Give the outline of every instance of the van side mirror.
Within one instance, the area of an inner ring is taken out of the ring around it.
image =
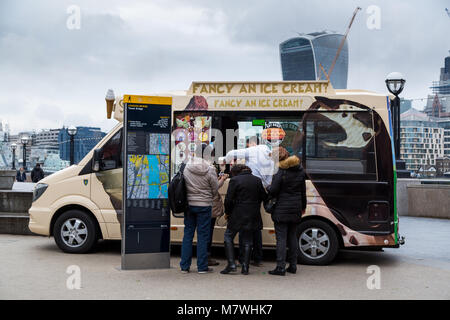
[[[100,147],[99,149],[95,149],[93,154],[93,158],[92,169],[94,172],[98,172],[100,169],[101,160],[103,156],[103,151]]]

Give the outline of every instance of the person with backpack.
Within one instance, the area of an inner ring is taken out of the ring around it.
[[[302,215],[305,211],[307,203],[305,177],[305,173],[301,165],[300,160],[296,155],[290,156],[288,151],[284,147],[279,147],[279,171],[273,176],[272,183],[268,189],[269,197],[276,200],[271,216],[274,223],[276,239],[276,257],[277,265],[274,270],[269,271],[269,274],[284,276],[286,271],[295,274],[297,269],[297,256],[298,252],[297,231],[297,227],[301,220]],[[289,251],[288,260],[290,264],[288,268],[285,268],[286,262],[286,247],[289,246]]]
[[[227,220],[227,228],[224,235],[224,241],[225,251],[228,263],[225,269],[220,272],[223,274],[227,274],[231,272],[235,272],[237,268],[235,263],[234,254],[234,238],[239,231],[239,238],[242,238],[243,245],[242,274],[249,275],[249,266],[251,253],[253,242],[253,232],[262,229],[263,225],[260,211],[261,203],[266,199],[267,195],[262,183],[261,179],[253,175],[251,169],[247,166],[240,164],[235,164],[231,169],[231,177],[224,203]]]
[[[208,265],[208,245],[210,234],[212,208],[213,200],[218,193],[218,181],[215,167],[211,165],[211,158],[207,153],[211,154],[211,147],[205,144],[201,145],[202,154],[199,158],[197,155],[191,155],[185,166],[183,173],[186,190],[187,206],[184,219],[184,234],[182,244],[180,265],[182,273],[189,273],[192,260],[192,243],[196,229],[197,231],[197,269],[200,274],[213,271]]]

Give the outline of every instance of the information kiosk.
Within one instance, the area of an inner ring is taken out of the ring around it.
[[[123,209],[122,237],[122,269],[126,270],[135,269],[170,268],[170,211],[168,203],[168,188],[170,173],[170,131],[172,98],[146,96],[124,95],[124,108],[124,159],[126,164],[124,168]]]

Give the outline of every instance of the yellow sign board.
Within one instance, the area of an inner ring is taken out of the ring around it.
[[[230,95],[234,96],[249,95],[282,95],[327,94],[334,93],[334,90],[329,82],[325,81],[281,81],[277,82],[193,82],[190,87],[187,95],[201,95],[205,96],[210,95]]]
[[[123,99],[123,103],[127,103],[148,104],[168,105],[172,105],[172,97],[151,96],[135,95],[124,95]]]
[[[313,98],[309,96],[300,96],[295,97],[291,96],[209,96],[207,99],[209,109],[233,109],[246,110],[244,109],[257,110],[266,108],[285,109],[291,109],[298,110],[305,109],[313,103]]]

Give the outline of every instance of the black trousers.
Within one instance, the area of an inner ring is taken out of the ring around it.
[[[242,237],[243,246],[248,245],[251,247],[253,243],[252,235],[252,231],[249,231],[245,230],[239,231],[231,230],[227,228],[224,235],[224,241],[226,242],[233,243],[235,237],[239,232],[239,236],[240,240]]]
[[[293,266],[296,266],[297,263],[298,245],[296,233],[298,224],[286,223],[275,222],[274,224],[276,237],[276,259],[278,267],[285,268],[286,264],[286,251],[287,245],[289,248],[288,262]]]
[[[250,231],[253,240],[252,259],[255,263],[259,263],[262,262],[263,258],[263,254],[262,235],[262,231],[260,230],[256,230],[254,231]],[[239,258],[239,262],[242,263],[242,259],[243,245],[242,237],[240,235],[239,240],[239,251],[240,253]]]

